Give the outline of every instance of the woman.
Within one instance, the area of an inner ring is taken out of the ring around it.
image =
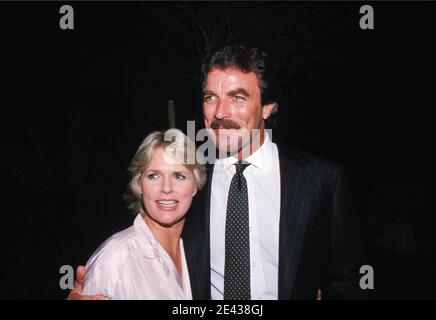
[[[133,226],[113,235],[100,246],[86,264],[87,274],[84,284],[83,295],[101,294],[111,299],[192,299],[190,283],[181,235],[186,215],[194,195],[204,186],[206,178],[205,168],[197,162],[196,157],[187,157],[195,154],[195,145],[179,130],[171,129],[165,132],[153,132],[145,138],[132,160],[129,170],[131,177],[128,189],[131,209],[137,214]],[[184,159],[194,158],[192,164],[186,163]]]

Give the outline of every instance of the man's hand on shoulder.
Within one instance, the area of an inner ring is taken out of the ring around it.
[[[66,300],[108,300],[108,298],[102,295],[82,295],[83,285],[84,280],[86,275],[86,270],[84,266],[78,266],[76,270],[76,278],[74,282],[74,287],[70,291],[69,295],[67,296]]]

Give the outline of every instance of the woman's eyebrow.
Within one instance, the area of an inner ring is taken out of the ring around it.
[[[180,173],[187,174],[191,172],[188,170],[183,170],[181,171],[180,170],[172,172],[176,174],[182,174]]]
[[[144,170],[144,173],[153,172],[158,173],[162,173],[160,172],[162,171],[158,170],[152,168],[151,168]]]

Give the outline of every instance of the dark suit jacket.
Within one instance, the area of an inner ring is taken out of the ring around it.
[[[278,299],[315,299],[319,287],[322,291],[322,299],[357,299],[365,297],[364,291],[359,288],[359,268],[364,264],[357,220],[353,208],[348,183],[340,167],[326,161],[295,150],[279,149],[279,154],[281,181],[281,202],[279,244],[279,260]],[[210,199],[213,165],[208,170],[208,181],[203,191],[198,194],[189,211],[182,236],[189,270],[193,299],[211,299],[210,262]]]

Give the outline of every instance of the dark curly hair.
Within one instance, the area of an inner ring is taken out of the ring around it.
[[[244,72],[254,72],[256,75],[258,80],[261,97],[261,105],[272,103],[278,103],[278,94],[274,79],[273,68],[266,53],[257,48],[249,48],[241,44],[237,45],[226,46],[212,54],[207,56],[201,68],[202,86],[204,89],[205,82],[208,72],[215,68],[221,69],[232,68],[236,68]]]

